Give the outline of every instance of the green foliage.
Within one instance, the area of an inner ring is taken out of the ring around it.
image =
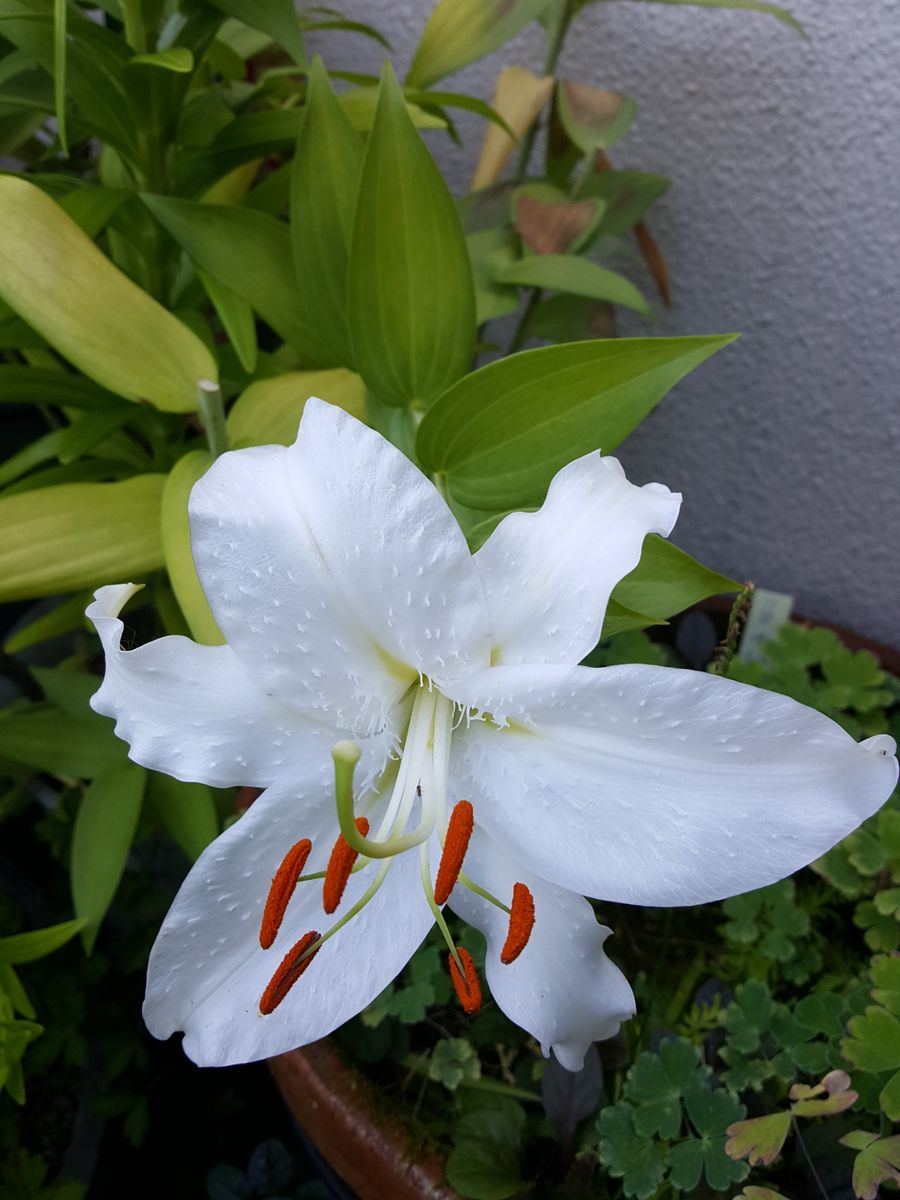
[[[642,1200],[654,1194],[665,1178],[675,1189],[694,1190],[703,1178],[717,1192],[747,1177],[747,1167],[728,1158],[724,1149],[726,1129],[747,1111],[730,1091],[712,1086],[710,1067],[702,1063],[698,1049],[685,1038],[662,1042],[657,1053],[645,1052],[639,1056],[625,1078],[624,1099],[601,1111],[597,1126],[600,1160],[614,1177],[621,1178],[624,1195]]]
[[[445,1038],[436,1044],[431,1054],[428,1065],[428,1077],[451,1091],[455,1091],[464,1081],[479,1080],[481,1073],[481,1067],[477,1053],[471,1044],[464,1038]]]

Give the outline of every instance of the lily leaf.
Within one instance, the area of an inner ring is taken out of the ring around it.
[[[507,41],[544,11],[548,5],[548,0],[440,0],[429,19],[413,58],[406,81],[411,86],[424,87],[472,62],[487,55]]]
[[[635,102],[629,96],[567,80],[561,80],[557,89],[557,110],[564,129],[570,140],[586,155],[610,148],[623,137],[632,123],[636,109]]]
[[[199,580],[191,552],[188,513],[188,498],[193,485],[208,469],[212,461],[211,455],[205,450],[194,450],[183,456],[169,474],[163,491],[161,510],[161,534],[166,566],[174,593],[194,639],[201,644],[218,645],[225,641],[211,612]]]
[[[539,505],[554,474],[569,461],[598,448],[611,453],[679,380],[734,339],[727,335],[716,337],[624,339],[575,343],[526,351],[488,365],[466,376],[441,396],[426,413],[417,432],[417,453],[425,469],[445,473],[450,494],[458,503],[491,512]]]
[[[190,330],[115,267],[69,216],[40,189],[14,175],[0,177],[0,296],[69,361],[102,386],[130,400],[145,400],[166,411],[188,412],[196,408],[198,381],[218,379],[217,365],[205,346]]]
[[[249,7],[244,0],[209,0],[213,5],[228,16],[266,34],[278,45],[284,48],[297,64],[304,66],[306,61],[304,36],[300,17],[292,0],[255,0]]]
[[[561,254],[539,254],[520,259],[499,269],[496,275],[497,282],[558,291],[594,300],[609,302],[645,315],[651,315],[652,311],[639,290],[629,281],[621,275],[575,255]]]
[[[154,772],[147,775],[147,797],[164,828],[192,862],[195,861],[210,842],[218,836],[219,824],[214,797],[210,788],[202,784],[181,782],[169,776]]]
[[[304,321],[329,348],[331,361],[352,365],[347,318],[346,279],[351,237],[364,156],[363,142],[343,110],[333,90],[320,58],[316,55],[310,74],[305,113],[291,167],[291,241]]]
[[[78,918],[41,929],[14,935],[0,939],[0,963],[9,964],[19,964],[32,962],[45,957],[64,945],[82,929],[84,922]]]
[[[340,407],[363,421],[365,412],[365,389],[359,376],[343,367],[320,371],[296,371],[253,382],[240,396],[228,413],[227,426],[231,443],[238,446],[278,444],[291,445],[295,439],[306,400],[311,396],[316,396]]]
[[[549,75],[538,77],[524,67],[512,66],[503,69],[498,77],[492,102],[493,109],[501,116],[509,131],[492,124],[486,131],[471,188],[475,190],[489,186],[499,179],[515,149],[517,140],[534,124],[553,90],[553,77]]]
[[[75,911],[84,923],[82,938],[87,952],[91,951],[102,921],[117,889],[133,839],[141,809],[147,775],[144,769],[129,761],[125,766],[97,777],[86,790],[77,815],[73,833],[71,857],[71,881]]]
[[[437,167],[408,116],[402,92],[387,64],[382,77],[375,123],[368,142],[353,229],[347,295],[349,330],[356,368],[379,399],[389,404],[427,403],[466,372],[473,353],[475,333],[475,296],[467,249],[456,206]]]
[[[113,483],[71,483],[0,498],[0,602],[44,596],[96,586],[113,578],[139,578],[164,565],[160,526],[160,511],[165,475],[148,474]]]

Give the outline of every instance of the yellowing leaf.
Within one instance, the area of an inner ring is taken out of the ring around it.
[[[547,6],[548,0],[440,0],[428,21],[408,73],[407,84],[417,87],[427,87],[437,80],[490,53],[539,16]]]
[[[192,487],[211,465],[211,456],[206,450],[195,450],[183,456],[169,474],[163,491],[161,514],[161,534],[166,567],[172,587],[184,617],[195,640],[203,644],[218,645],[225,641],[212,614],[200,584],[191,551],[188,512],[188,499]]]
[[[727,1128],[728,1139],[725,1144],[725,1153],[735,1161],[746,1157],[752,1166],[770,1164],[780,1152],[789,1131],[791,1122],[791,1112],[777,1112],[765,1116],[736,1122]]]
[[[112,483],[71,483],[0,498],[0,602],[38,597],[142,577],[163,565],[163,549],[160,531],[160,511],[165,475],[151,473]]]
[[[557,93],[559,118],[570,140],[586,155],[612,147],[627,131],[633,119],[636,105],[631,98],[622,94],[568,80],[561,80]]]
[[[361,420],[365,420],[365,393],[361,377],[343,367],[320,371],[295,371],[252,383],[235,402],[228,416],[227,423],[230,441],[237,446],[276,444],[289,445],[295,440],[304,405],[309,396],[316,396],[340,407]]]
[[[162,410],[184,412],[196,409],[197,386],[200,379],[218,379],[214,357],[191,331],[114,266],[59,205],[37,187],[16,176],[0,176],[0,296],[51,345],[88,376],[115,393],[131,400],[146,400]]]
[[[506,67],[498,77],[492,104],[495,111],[502,117],[518,139],[528,130],[537,119],[553,88],[553,76],[538,77],[524,67]],[[504,130],[493,123],[487,128],[471,187],[475,190],[489,186],[500,178],[517,144]]]

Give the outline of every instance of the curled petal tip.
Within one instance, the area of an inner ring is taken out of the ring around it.
[[[879,734],[866,739],[859,743],[860,747],[871,753],[877,754],[887,758],[896,755],[897,747],[895,739],[889,735],[885,734]]]

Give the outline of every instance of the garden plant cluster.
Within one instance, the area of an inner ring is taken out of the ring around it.
[[[307,397],[317,396],[384,435],[436,483],[475,553],[509,513],[538,511],[559,471],[599,448],[610,455],[683,378],[733,341],[733,335],[652,337],[653,304],[668,304],[671,279],[648,222],[669,181],[613,164],[635,114],[634,102],[589,80],[558,78],[558,58],[573,24],[598,18],[603,0],[442,0],[428,16],[407,76],[401,83],[387,58],[380,78],[340,69],[344,39],[367,38],[390,54],[390,34],[330,9],[277,0],[0,0],[0,383],[4,444],[14,448],[0,465],[0,599],[5,607],[0,689],[0,1198],[70,1200],[121,1193],[162,1195],[173,1146],[191,1155],[179,1193],[239,1198],[332,1195],[311,1173],[262,1068],[202,1072],[144,1031],[139,1013],[151,944],[191,863],[255,801],[252,790],[181,781],[139,764],[91,702],[100,687],[104,654],[85,612],[97,587],[133,580],[125,648],[180,634],[208,648],[225,642],[194,567],[187,503],[192,489],[226,450],[294,444]],[[574,1200],[718,1195],[753,1200],[875,1196],[900,1173],[900,869],[900,800],[895,794],[875,815],[801,874],[715,904],[670,910],[597,903],[597,918],[615,931],[607,947],[634,989],[638,1013],[569,1072],[493,1002],[485,982],[485,937],[447,911],[448,934],[470,959],[485,991],[480,1011],[461,1008],[436,928],[394,982],[332,1036],[337,1049],[366,1076],[379,1106],[408,1129],[408,1157],[438,1153],[450,1186],[466,1200]],[[900,732],[900,679],[830,630],[786,623],[752,661],[739,652],[753,591],[651,532],[633,569],[615,585],[589,666],[688,667],[777,692],[827,715],[857,740]],[[497,50],[534,21],[547,36],[542,69],[503,65],[492,100],[446,89],[445,77]],[[460,111],[484,122],[480,162],[468,194],[453,198],[427,144],[457,134]],[[800,28],[785,9],[755,0],[696,0],[699,7],[735,7]],[[616,337],[618,310],[648,318],[647,337]],[[734,603],[716,618],[679,615],[723,593]],[[326,33],[329,62],[312,52]]]

